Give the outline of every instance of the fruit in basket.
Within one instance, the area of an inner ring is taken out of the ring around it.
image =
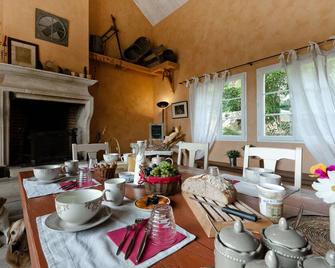
[[[151,176],[160,177],[172,177],[177,175],[178,173],[178,171],[176,167],[168,161],[162,161],[155,167],[151,170],[150,174]]]

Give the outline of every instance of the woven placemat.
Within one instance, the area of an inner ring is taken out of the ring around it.
[[[307,215],[303,215],[300,223],[297,229],[305,235],[312,247],[313,254],[324,256],[328,250],[332,249],[335,250],[335,245],[330,242],[329,229],[329,217],[325,216]],[[292,225],[295,223],[296,217],[293,217],[288,219],[289,224]]]

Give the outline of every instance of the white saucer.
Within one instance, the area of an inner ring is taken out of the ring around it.
[[[34,178],[30,178],[29,181],[34,181],[38,183],[39,184],[49,184],[61,181],[62,180],[67,177],[65,175],[61,175],[51,180],[46,180]]]
[[[50,229],[55,231],[64,232],[77,232],[86,230],[94,227],[106,221],[112,214],[112,210],[109,206],[102,205],[101,209],[100,210],[95,217],[94,217],[88,222],[80,225],[76,225],[67,223],[60,218],[59,217],[56,212],[53,213],[48,216],[45,221],[45,225]]]

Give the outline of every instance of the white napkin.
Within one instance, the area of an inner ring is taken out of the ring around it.
[[[42,184],[36,181],[34,181],[35,179],[34,177],[26,179],[23,179],[23,185],[28,199],[57,193],[64,192],[66,191],[62,189],[59,183],[60,182],[47,184]],[[93,180],[97,185],[101,184],[97,181],[93,179]]]
[[[36,218],[37,225],[42,248],[49,268],[101,268],[105,267],[114,268],[132,267],[143,268],[150,266],[183,247],[195,239],[195,236],[177,225],[177,231],[187,236],[184,240],[172,247],[160,253],[140,264],[135,266],[130,260],[124,260],[124,254],[122,253],[118,256],[116,256],[117,247],[107,235],[107,232],[123,227],[134,222],[136,218],[146,218],[150,216],[150,213],[139,210],[135,207],[133,201],[126,200],[122,206],[114,207],[112,216],[104,223],[91,229],[85,231],[74,233],[66,233],[54,231],[47,228],[44,223],[45,220],[48,215],[41,216]],[[108,201],[103,203],[108,206]]]

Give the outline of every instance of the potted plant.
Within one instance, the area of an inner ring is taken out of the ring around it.
[[[228,157],[230,162],[230,166],[232,167],[236,167],[237,163],[236,163],[237,161],[236,160],[239,156],[240,158],[240,152],[236,150],[229,150],[229,152],[228,150],[226,154]]]

